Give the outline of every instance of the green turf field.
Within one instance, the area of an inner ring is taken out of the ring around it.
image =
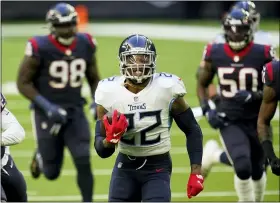
[[[67,150],[62,173],[58,180],[54,181],[48,181],[42,176],[37,181],[31,178],[29,172],[29,163],[34,150],[35,144],[33,138],[27,100],[20,96],[14,95],[6,95],[8,102],[8,107],[16,116],[26,131],[26,138],[21,145],[11,147],[11,152],[19,169],[24,173],[27,182],[29,198],[30,201],[80,201],[79,193],[76,183],[75,170],[71,159]],[[172,191],[172,201],[238,201],[234,191],[232,168],[220,165],[213,169],[212,174],[205,180],[205,189],[198,197],[188,200],[185,194],[185,188],[189,175],[189,162],[187,153],[185,147],[185,137],[174,123],[172,130],[172,148],[171,152],[173,160]],[[185,98],[192,107],[197,106],[198,102],[196,96],[195,89],[195,72],[201,58],[205,43],[199,42],[174,41],[162,40],[154,40],[158,52],[157,71],[161,71],[170,72],[181,77],[185,83],[188,93]],[[2,42],[2,83],[11,82],[15,81],[19,64],[24,52],[25,45],[27,38],[5,38]],[[106,77],[119,73],[118,62],[117,58],[118,48],[123,38],[118,38],[98,37],[98,59],[101,76]],[[99,158],[94,152],[94,148],[92,143],[92,167],[95,174],[95,200],[99,200],[106,201],[111,171],[115,157],[104,159]],[[279,201],[279,185],[278,180],[269,170],[268,179],[266,201]],[[200,121],[204,137],[204,143],[209,139],[214,139],[219,140],[217,132],[211,129],[204,119]],[[94,123],[86,105],[86,109],[92,126],[92,137],[94,134]],[[274,132],[279,132],[278,120],[273,122]],[[274,146],[278,148],[279,139],[276,135],[274,141]]]

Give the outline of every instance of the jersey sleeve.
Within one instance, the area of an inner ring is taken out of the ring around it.
[[[211,62],[212,58],[211,60],[212,55],[211,57],[212,48],[213,44],[210,43],[206,45],[204,49],[202,60]]]
[[[25,55],[31,57],[39,58],[40,57],[39,52],[39,48],[38,43],[36,39],[37,38],[32,38],[30,39],[29,39],[26,45],[25,50]]]
[[[263,68],[262,73],[262,81],[265,85],[269,86],[273,86],[273,82],[274,78],[273,69],[272,62],[267,63]]]
[[[2,93],[1,94],[1,113],[3,111],[7,103],[6,99]]]
[[[103,106],[108,112],[112,111],[113,102],[114,102],[112,98],[114,98],[114,93],[115,77],[110,77],[112,78],[107,78],[100,81],[95,92],[95,102],[99,105]]]
[[[174,78],[173,79],[174,83],[172,89],[172,97],[175,98],[182,97],[187,93],[186,90],[185,86],[182,80],[182,79],[175,75],[173,75]]]
[[[269,45],[264,45],[264,52],[266,53],[264,53],[266,61],[267,62],[269,62],[275,59],[276,57],[276,52],[274,47]]]
[[[5,146],[14,145],[19,143],[23,140],[25,136],[25,132],[23,128],[20,124],[16,118],[9,110],[5,108],[1,113],[2,119],[2,123],[1,127],[2,133],[1,146]]]
[[[90,49],[90,51],[93,53],[91,54],[95,54],[97,47],[97,42],[95,38],[90,34],[88,33],[84,33],[87,41],[88,41]]]

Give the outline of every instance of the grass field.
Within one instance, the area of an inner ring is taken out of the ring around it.
[[[21,145],[11,147],[11,152],[18,167],[23,173],[27,182],[29,199],[31,201],[80,201],[80,197],[78,189],[76,185],[75,170],[68,152],[67,151],[62,173],[58,180],[54,181],[47,181],[42,175],[39,180],[35,180],[30,177],[29,169],[29,165],[35,145],[33,138],[28,107],[29,102],[21,96],[17,95],[6,95],[8,102],[8,107],[16,116],[26,131],[26,138]],[[171,152],[173,160],[172,191],[172,201],[238,201],[234,191],[232,169],[223,165],[219,165],[213,169],[212,174],[205,180],[205,190],[198,197],[188,200],[185,194],[185,186],[187,182],[189,174],[189,162],[185,147],[185,137],[175,125],[172,126],[172,148]],[[157,71],[161,71],[170,72],[181,77],[185,83],[188,93],[185,97],[191,106],[197,106],[198,102],[196,97],[195,88],[195,72],[201,58],[203,49],[205,43],[199,42],[191,42],[172,40],[154,40],[158,52]],[[15,81],[17,73],[18,66],[23,55],[27,38],[5,38],[2,42],[2,83],[11,82]],[[118,48],[123,38],[102,37],[98,37],[98,58],[99,68],[102,78],[110,76],[114,74],[119,74],[119,71],[117,58]],[[114,162],[115,156],[107,159],[102,159],[97,156],[92,143],[92,166],[95,176],[95,200],[106,201],[111,171]],[[279,181],[269,170],[268,175],[267,193],[265,197],[265,201],[279,201]],[[204,137],[204,143],[209,139],[214,139],[219,140],[217,132],[211,129],[204,119],[200,121]],[[279,120],[273,120],[274,132],[279,132]],[[274,144],[275,148],[279,149],[279,137],[275,135]],[[92,127],[92,137],[94,134],[94,123],[91,118],[89,111],[87,111]],[[88,109],[88,105],[84,108]]]

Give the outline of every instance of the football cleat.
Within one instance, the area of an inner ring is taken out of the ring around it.
[[[39,159],[38,161],[39,157],[37,157],[41,155],[37,153],[39,152],[36,150],[33,156],[30,166],[30,171],[33,178],[35,179],[39,178],[39,177],[41,173],[41,171],[39,165]]]
[[[212,140],[208,140],[203,149],[203,155],[202,162],[201,173],[204,178],[206,178],[211,170],[213,166],[214,165],[218,163],[220,163],[219,162],[215,156],[218,152],[219,153],[221,154],[223,150],[220,148],[217,142],[218,141]]]

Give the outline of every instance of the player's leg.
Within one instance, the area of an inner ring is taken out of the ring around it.
[[[265,163],[263,150],[258,137],[257,133],[256,128],[254,129],[249,129],[248,132],[250,132],[251,153],[252,171],[252,177],[254,189],[255,197],[255,201],[258,202],[263,201],[266,185],[267,179],[265,171],[264,166]]]
[[[129,168],[125,168],[126,163],[127,159],[126,155],[119,153],[116,159],[111,178],[110,183],[109,190],[109,194],[108,201],[111,202],[141,202],[141,185],[139,181],[137,179],[138,171],[134,169]]]
[[[171,195],[170,180],[172,169],[172,163],[171,158],[169,153],[164,154],[148,157],[145,166],[144,165],[140,172],[141,173],[140,180],[142,184],[142,201],[145,202],[170,202],[171,200]]]
[[[252,179],[251,180],[252,169],[250,153],[251,149],[250,148],[250,144],[248,136],[245,133],[239,126],[235,125],[230,125],[220,130],[222,137],[223,142],[228,155],[232,162],[235,171],[234,182],[235,189],[238,195],[239,201],[254,201],[254,195]]]
[[[52,126],[44,115],[36,111],[32,111],[32,123],[33,131],[35,138],[37,142],[37,148],[31,164],[31,171],[32,175],[38,174],[38,170],[43,172],[46,178],[50,180],[55,180],[59,176],[61,169],[63,161],[63,157],[64,147],[63,139],[61,135],[54,136],[50,134],[50,129]]]
[[[1,186],[1,202],[7,202],[7,198],[4,190],[2,186],[2,183]]]
[[[91,202],[93,199],[93,189],[94,183],[93,174],[91,169],[90,144],[90,131],[88,122],[82,110],[78,112],[73,113],[73,120],[69,121],[63,134],[65,143],[69,150],[72,156],[77,172],[77,183],[79,187],[84,202]]]
[[[17,168],[11,156],[9,154],[9,158],[7,164],[2,168],[1,173],[1,183],[5,191],[6,196],[8,201],[11,202],[27,202],[27,192],[26,183],[24,178],[22,174]]]

